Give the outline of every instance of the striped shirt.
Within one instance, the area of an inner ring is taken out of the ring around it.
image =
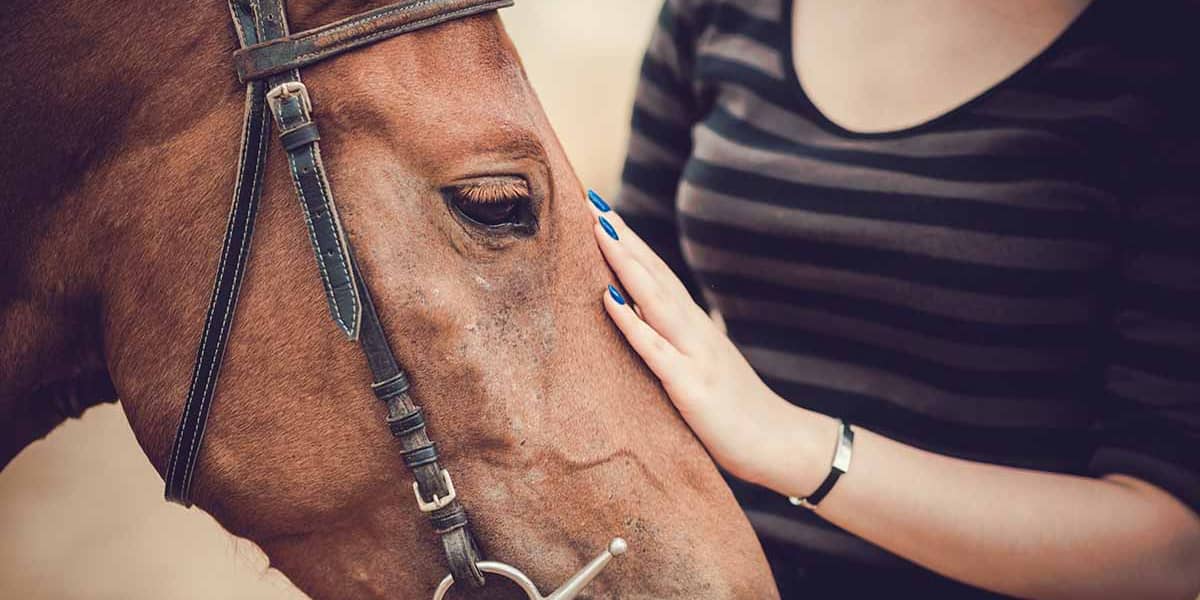
[[[1084,475],[1127,474],[1149,481],[1200,511],[1200,101],[1200,55],[1193,41],[1200,3],[1094,2],[1051,46],[1018,72],[963,106],[920,126],[883,134],[850,133],[824,118],[803,92],[791,61],[791,0],[667,0],[643,63],[618,210],[684,278],[697,297],[724,316],[729,335],[772,389],[798,405],[839,417],[908,444],[948,455],[997,464]],[[904,562],[791,506],[775,494],[733,482],[770,555],[807,556],[815,565],[850,564],[892,568]]]

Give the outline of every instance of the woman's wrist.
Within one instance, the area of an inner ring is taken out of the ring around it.
[[[838,433],[838,420],[791,404],[781,399],[769,421],[770,425],[763,438],[764,443],[761,455],[760,468],[753,473],[751,481],[785,496],[806,496],[815,490],[828,474],[831,459]]]

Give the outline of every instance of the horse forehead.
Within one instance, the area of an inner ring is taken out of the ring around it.
[[[353,109],[355,105],[381,101],[411,109],[427,106],[470,104],[477,107],[511,104],[515,97],[528,95],[528,83],[516,52],[502,26],[498,15],[493,13],[473,16],[393,38],[312,66],[306,70],[306,80],[315,81],[319,87],[327,87],[335,93],[338,108]]]
[[[322,131],[331,150],[341,147],[361,160],[383,160],[388,156],[371,151],[381,146],[363,142],[374,139],[387,148],[402,140],[400,150],[418,160],[427,159],[439,164],[489,152],[544,160],[550,134],[523,68],[495,14],[468,18],[398,37],[311,67],[305,76],[322,122]]]

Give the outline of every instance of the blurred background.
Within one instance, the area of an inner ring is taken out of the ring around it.
[[[268,569],[266,559],[254,544],[232,537],[204,513],[168,504],[162,498],[162,481],[139,449],[118,405],[108,405],[90,410],[82,419],[64,424],[46,439],[30,446],[0,473],[0,599],[238,599],[277,600],[305,598],[279,573]],[[657,0],[525,0],[503,13],[506,25],[523,58],[530,77],[583,183],[611,196],[617,190],[638,66],[660,4]]]

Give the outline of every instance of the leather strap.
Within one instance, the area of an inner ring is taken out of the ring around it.
[[[268,116],[263,100],[266,86],[263,82],[247,83],[243,129],[235,186],[220,258],[183,413],[176,434],[165,477],[167,499],[187,506],[191,505],[190,489],[222,362],[248,258],[261,189],[263,168],[267,151]],[[231,2],[236,28],[243,39],[258,39],[253,20],[237,10]]]
[[[219,266],[186,404],[167,469],[166,498],[190,506],[191,484],[247,260],[263,175],[271,113],[280,129],[281,144],[287,152],[290,172],[302,205],[332,318],[347,336],[359,341],[373,376],[373,392],[387,406],[388,424],[413,475],[416,500],[442,542],[453,580],[479,588],[485,583],[477,564],[484,559],[470,530],[467,513],[458,500],[449,473],[440,466],[436,445],[429,439],[424,414],[409,395],[409,380],[394,356],[375,308],[338,217],[318,146],[320,135],[313,118],[311,100],[296,67],[415,29],[513,4],[511,0],[423,0],[404,2],[288,38],[286,13],[282,0],[229,0],[231,14],[242,48],[239,55],[284,57],[280,65],[248,78],[245,118],[237,181]],[[303,56],[293,50],[311,44]],[[269,48],[271,52],[245,52],[254,48]]]
[[[408,377],[395,357],[363,277],[358,277],[359,291],[363,307],[362,325],[359,343],[365,355],[374,380],[372,390],[387,407],[387,422],[395,438],[399,441],[405,461],[415,480],[417,500],[424,501],[453,496],[452,485],[439,463],[435,444],[429,438],[423,411],[411,398]],[[440,535],[450,571],[456,581],[475,587],[483,587],[484,579],[476,564],[484,559],[478,548],[469,526],[467,514],[456,497],[442,507],[428,513],[435,531]],[[362,271],[354,262],[355,271]]]
[[[348,246],[320,152],[318,131],[312,119],[311,99],[301,81],[298,70],[293,69],[268,79],[267,105],[272,111],[287,153],[289,169],[301,204],[318,268],[326,295],[329,312],[334,321],[351,340],[357,339],[359,331],[360,302],[350,262]],[[286,12],[282,0],[257,0],[256,20],[266,42],[287,36]]]
[[[244,47],[234,53],[235,66],[241,81],[260,79],[280,74],[327,59],[338,54],[393,37],[445,22],[510,6],[514,0],[407,0],[293,35],[268,36],[261,43]]]
[[[843,472],[835,468],[833,468],[824,480],[812,494],[803,499],[808,505],[815,508],[827,496],[839,479]]]

